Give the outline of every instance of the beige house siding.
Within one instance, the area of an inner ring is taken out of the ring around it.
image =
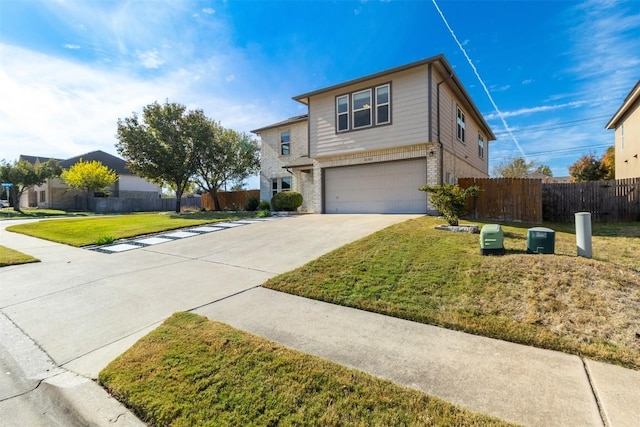
[[[620,179],[640,177],[640,79],[631,90],[619,108],[607,124],[605,129],[615,129],[615,134],[614,138],[615,144],[615,178]]]
[[[294,167],[285,170],[285,166],[306,158],[308,149],[308,133],[306,120],[278,127],[260,131],[261,145],[260,199],[270,201],[272,196],[272,178],[292,177],[292,190],[300,192],[303,196],[303,205],[300,210],[308,210],[307,205],[313,205],[307,200],[310,190],[303,188],[303,184],[308,184],[312,179],[307,172],[296,171]],[[286,131],[290,131],[290,155],[280,155],[280,134]],[[309,163],[313,162],[309,159]]]
[[[633,178],[640,177],[640,98],[623,119],[620,124],[615,130],[615,152],[616,150],[615,163],[616,179]],[[624,128],[624,146],[622,142],[622,131]]]
[[[428,84],[427,65],[418,68],[387,76],[382,77],[317,95],[310,98],[309,107],[309,121],[311,140],[311,157],[326,156],[352,152],[383,149],[397,146],[400,142],[405,145],[428,141],[428,104],[426,100],[428,96]],[[391,124],[338,133],[336,131],[336,97],[353,93],[363,89],[372,88],[387,83],[391,83]]]

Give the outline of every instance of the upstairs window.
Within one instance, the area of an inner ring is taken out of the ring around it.
[[[280,133],[280,154],[283,155],[289,155],[290,153],[290,131],[285,131]]]
[[[391,123],[391,83],[381,85],[369,88],[348,94],[342,95],[336,97],[336,132],[340,132],[351,131],[381,125],[386,125]]]
[[[622,124],[621,127],[621,150],[624,150],[624,124]]]
[[[466,126],[465,115],[463,111],[458,107],[457,108],[457,117],[456,121],[457,125],[457,139],[462,142],[465,142],[465,136]]]
[[[371,94],[371,90],[369,89],[363,91],[357,92],[352,95],[353,103],[353,128],[356,129],[371,126],[372,121]]]
[[[478,133],[478,156],[480,159],[484,159],[484,138],[482,134]]]
[[[337,121],[337,128],[338,132],[345,131],[349,129],[349,95],[338,97],[336,101]]]
[[[389,91],[390,87],[387,83],[387,85],[376,87],[376,123],[377,125],[390,123],[390,104]]]

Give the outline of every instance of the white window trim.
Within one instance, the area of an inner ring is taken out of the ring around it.
[[[352,93],[351,98],[353,108],[352,109],[352,121],[353,125],[352,129],[356,130],[371,127],[373,124],[372,109],[373,111],[372,102],[372,89],[365,89]],[[366,111],[367,109],[369,112],[369,124],[361,126],[356,126],[356,122],[355,117],[357,112]],[[362,108],[355,109],[355,97],[364,93],[368,93],[369,103],[364,105]]]
[[[279,140],[280,138],[279,145],[279,152],[280,156],[289,156],[291,153],[291,134],[290,130],[284,130],[286,131],[281,131],[279,134]],[[285,143],[283,141],[282,136],[285,132],[289,134],[289,141]],[[288,146],[288,153],[286,154],[283,153],[283,148],[284,144]]]
[[[373,86],[353,92],[347,93],[335,97],[335,134],[360,130],[380,126],[392,125],[392,82]],[[354,109],[354,97],[367,91],[369,95],[369,125],[355,127],[355,113],[366,110],[367,108]],[[382,88],[387,88],[388,94],[388,99],[386,103],[377,104],[377,91]],[[378,106],[388,106],[388,117],[387,121],[381,122],[378,121]],[[339,113],[339,102],[346,99],[347,112]],[[347,119],[347,127],[343,129],[339,129],[340,117],[344,115]]]
[[[459,106],[455,106],[457,107],[456,118],[456,135],[458,140],[464,143],[466,139],[466,116],[463,110]],[[462,137],[459,135],[462,134]],[[462,130],[462,132],[459,131]]]
[[[484,157],[485,145],[484,137],[479,131],[478,136],[478,156],[480,159],[484,159],[485,155]]]
[[[624,122],[621,126],[621,151],[625,150],[624,149]]]
[[[271,180],[271,197],[280,192],[292,190],[293,182],[292,178],[289,176],[285,177],[281,177],[273,178]],[[283,180],[288,180],[289,184],[289,188],[285,189],[283,189],[283,185],[282,184]],[[274,186],[274,182],[275,184],[275,189]]]

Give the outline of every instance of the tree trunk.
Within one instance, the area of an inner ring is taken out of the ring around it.
[[[217,188],[212,188],[209,192],[213,200],[214,206],[214,211],[218,211],[222,209],[220,209],[220,205]]]
[[[13,205],[13,210],[16,212],[22,213],[21,209],[20,208],[20,202],[18,192],[18,190],[15,184],[11,187],[11,194]]]
[[[181,209],[181,200],[183,192],[182,188],[178,188],[176,191],[176,206],[175,211],[178,215],[180,213]]]

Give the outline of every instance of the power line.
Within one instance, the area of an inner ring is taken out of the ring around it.
[[[567,127],[570,127],[570,125],[577,123],[593,121],[603,118],[609,117],[609,115],[604,115],[600,116],[596,116],[589,118],[581,119],[570,121],[554,123],[555,124],[532,126],[513,130],[513,132],[520,134],[524,134],[537,133],[541,132],[545,130],[555,130]],[[496,138],[499,138],[501,136],[509,136],[506,132],[496,134]]]
[[[530,156],[552,153],[566,153],[576,151],[581,151],[585,149],[594,148],[603,148],[612,146],[609,144],[598,144],[596,145],[592,145],[576,147],[559,149],[553,150],[548,150],[537,152],[529,153]],[[492,160],[510,159],[513,156],[502,156],[500,157],[491,157]]]

